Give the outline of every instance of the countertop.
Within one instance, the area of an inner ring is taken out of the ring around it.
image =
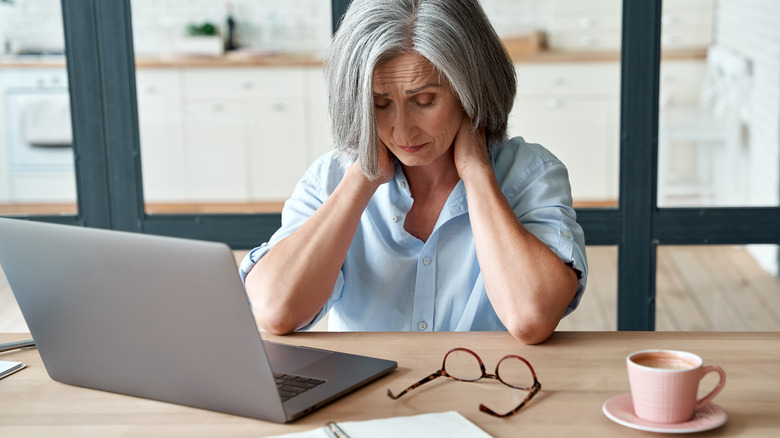
[[[322,58],[316,55],[287,53],[275,54],[260,54],[236,52],[220,56],[196,56],[180,55],[140,56],[136,57],[136,67],[140,69],[145,68],[222,68],[245,67],[314,67],[322,65]],[[620,52],[581,52],[546,50],[514,53],[510,50],[510,55],[515,63],[575,63],[598,62],[616,62],[620,60]],[[44,57],[40,58],[0,55],[0,68],[59,68],[65,65],[65,57]],[[701,49],[666,51],[662,53],[662,60],[696,59],[706,59],[706,49]]]

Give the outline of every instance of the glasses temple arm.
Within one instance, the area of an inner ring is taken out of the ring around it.
[[[443,370],[438,370],[438,371],[424,378],[418,382],[413,384],[407,388],[397,395],[393,395],[390,389],[387,390],[387,394],[390,398],[395,400],[406,394],[408,392],[422,385],[423,384],[435,379],[443,375]]]
[[[482,404],[479,405],[479,410],[486,413],[496,417],[507,417],[517,413],[520,409],[524,407],[526,403],[530,401],[539,391],[541,389],[541,385],[535,377],[534,379],[534,383],[531,391],[521,403],[516,407],[512,410],[504,414],[499,414]]]

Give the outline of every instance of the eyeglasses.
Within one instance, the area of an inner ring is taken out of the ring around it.
[[[496,367],[495,374],[488,374],[484,364],[479,356],[472,351],[464,348],[454,348],[445,355],[441,369],[412,385],[395,396],[388,388],[387,395],[391,398],[396,400],[410,391],[424,384],[441,376],[448,377],[457,381],[470,382],[475,382],[483,378],[494,379],[512,388],[522,390],[531,390],[525,398],[516,408],[504,414],[498,414],[483,404],[479,406],[480,411],[498,417],[507,417],[516,413],[540,391],[541,385],[536,376],[534,369],[526,359],[516,355],[507,355],[500,359]]]

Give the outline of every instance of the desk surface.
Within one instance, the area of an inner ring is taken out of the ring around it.
[[[612,396],[629,392],[624,358],[632,351],[656,348],[681,349],[698,353],[708,364],[717,364],[724,368],[728,377],[725,389],[714,401],[728,412],[728,423],[707,436],[771,436],[780,430],[780,333],[646,332],[558,332],[545,344],[534,346],[523,345],[505,333],[470,332],[466,333],[304,333],[283,337],[264,336],[269,340],[394,359],[399,363],[397,371],[291,424],[282,425],[143,399],[75,387],[52,381],[47,375],[36,350],[0,353],[0,360],[23,361],[29,367],[0,381],[0,436],[89,436],[112,437],[168,436],[209,437],[217,436],[256,437],[317,428],[329,421],[349,421],[455,410],[495,437],[647,436],[651,434],[626,428],[610,421],[601,411],[602,404]],[[499,358],[509,353],[522,355],[533,364],[543,389],[521,413],[507,419],[494,418],[478,411],[478,404],[483,403],[498,411],[512,409],[526,394],[491,381],[468,384],[439,378],[394,402],[384,394],[388,388],[399,391],[438,369],[444,354],[457,345],[478,352],[491,372]],[[23,339],[24,335],[0,334],[0,343]],[[714,376],[707,376],[701,387],[714,386]]]

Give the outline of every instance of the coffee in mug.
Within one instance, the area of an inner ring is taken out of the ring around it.
[[[695,368],[698,364],[690,360],[671,351],[651,351],[649,352],[640,352],[633,356],[633,362],[639,365],[653,368],[683,370]]]
[[[701,358],[693,353],[670,350],[647,350],[633,353],[626,358],[633,405],[635,413],[639,418],[656,423],[680,423],[692,419],[694,412],[710,402],[722,389],[725,384],[725,373],[720,367],[712,365],[704,366]],[[697,400],[699,381],[709,372],[717,372],[720,376],[719,382],[709,394]]]

